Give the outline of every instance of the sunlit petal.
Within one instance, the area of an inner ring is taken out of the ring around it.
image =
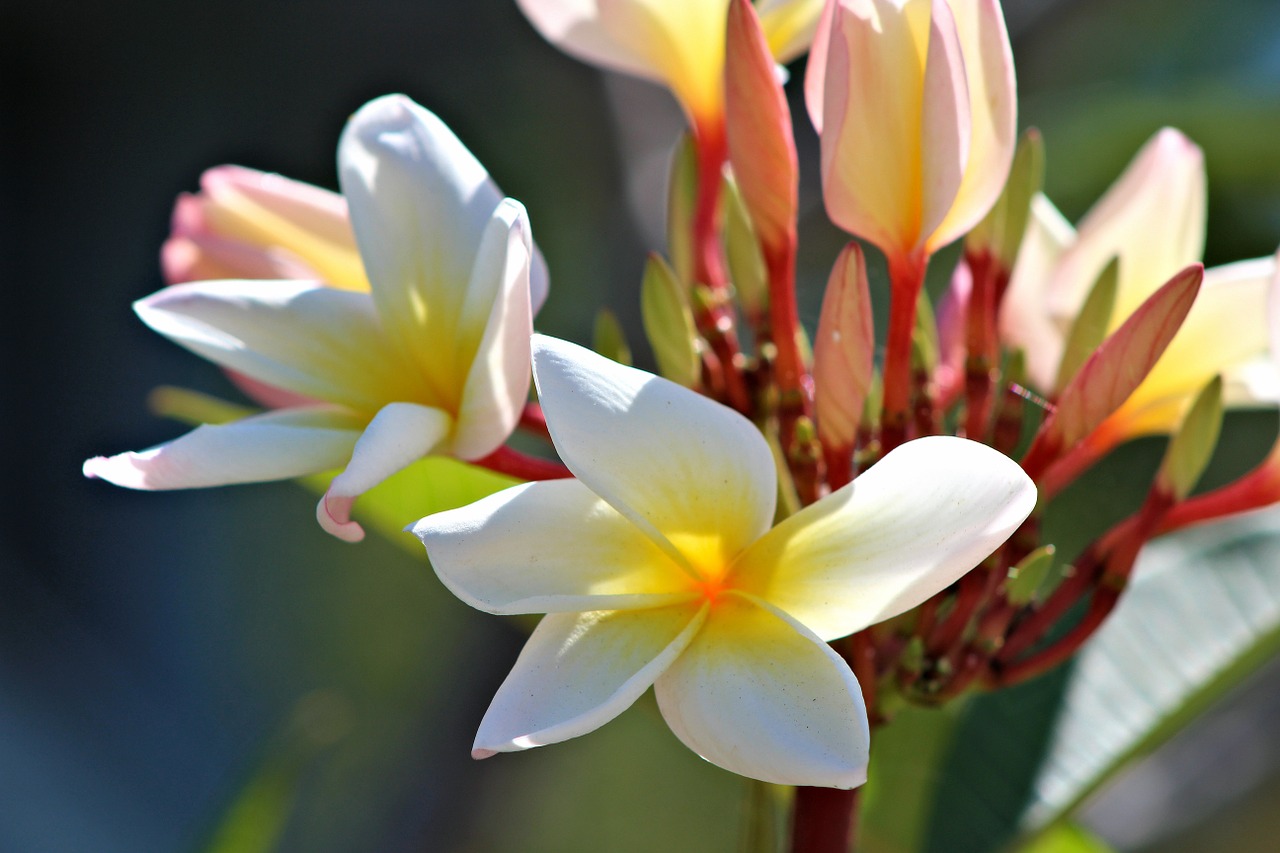
[[[421,519],[411,531],[423,541],[434,568],[445,585],[464,602],[484,611],[503,614],[626,609],[655,606],[678,594],[688,599],[692,579],[633,524],[575,479],[524,484],[508,489],[470,505]]]
[[[669,541],[700,571],[715,573],[770,526],[776,502],[776,475],[772,456],[760,432],[746,419],[723,406],[667,380],[616,363],[576,345],[550,337],[534,335],[534,371],[551,436],[566,465],[587,486],[656,539]]]
[[[849,667],[830,647],[788,615],[757,601],[729,593],[714,603],[706,623],[686,650],[657,680],[654,687],[662,714],[680,740],[708,761],[738,774],[779,784],[852,788],[864,783],[869,750],[869,728],[860,688]]]
[[[937,436],[910,441],[891,452],[849,485],[788,518],[757,542],[731,571],[734,587],[755,594],[784,610],[828,641],[910,609],[954,582],[1004,542],[1035,506],[1036,488],[1015,462],[989,447],[960,438]]]
[[[472,752],[478,758],[562,741],[595,730],[628,708],[687,646],[706,616],[697,604],[621,612],[603,611],[547,615],[535,630],[482,720]]]

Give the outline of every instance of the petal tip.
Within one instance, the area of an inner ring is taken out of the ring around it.
[[[478,761],[490,758],[498,754],[498,750],[476,747],[471,752],[471,756],[473,759]]]
[[[363,540],[365,532],[359,523],[350,520],[350,511],[355,498],[332,496],[327,492],[318,503],[316,513],[318,522],[325,531],[346,542],[357,543]]]

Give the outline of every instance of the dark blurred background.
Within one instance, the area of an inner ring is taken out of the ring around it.
[[[0,7],[0,338],[0,447],[4,451],[0,558],[0,851],[727,850],[735,849],[742,783],[682,750],[646,701],[597,734],[555,748],[474,764],[467,755],[477,722],[522,642],[521,628],[471,611],[444,592],[414,549],[375,538],[354,548],[325,536],[312,520],[313,497],[292,483],[161,494],[133,493],[80,477],[84,457],[150,446],[182,430],[146,412],[152,387],[172,383],[232,397],[222,374],[143,328],[128,303],[161,287],[157,257],[175,195],[193,189],[203,168],[232,161],[334,188],[334,148],[345,118],[368,98],[400,90],[441,115],[509,193],[525,203],[552,271],[552,295],[537,324],[544,331],[586,342],[596,310],[607,304],[634,330],[644,248],[661,246],[661,179],[680,116],[662,91],[598,73],[545,45],[509,0],[165,3],[137,0],[106,4],[10,2]],[[1049,194],[1075,221],[1156,128],[1173,123],[1205,147],[1210,173],[1209,264],[1272,253],[1280,235],[1280,7],[1269,0],[1206,3],[1163,0],[1010,0],[1005,4],[1019,69],[1023,124],[1037,124],[1047,137]],[[825,273],[843,238],[822,221],[812,134],[801,137],[805,188],[803,303],[812,326]]]

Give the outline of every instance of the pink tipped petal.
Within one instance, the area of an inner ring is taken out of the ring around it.
[[[1157,133],[1143,148],[1121,176],[1078,225],[1077,242],[1063,255],[1051,282],[1051,309],[1058,317],[1073,318],[1102,270],[1114,255],[1119,257],[1120,276],[1112,329],[1168,279],[1187,266],[1202,259],[1206,214],[1206,182],[1202,151],[1178,131],[1168,128]]]
[[[315,279],[320,276],[317,272],[292,256],[278,249],[261,247],[208,235],[171,236],[162,246],[161,255],[162,274],[168,284],[219,279]]]
[[[1009,284],[1000,307],[999,328],[1001,339],[1025,352],[1028,377],[1035,388],[1046,395],[1053,389],[1065,342],[1066,323],[1058,321],[1051,313],[1049,285],[1058,260],[1075,239],[1075,230],[1042,193],[1032,199],[1031,213]]]
[[[244,280],[190,283],[166,288],[135,304],[135,311],[149,327],[204,358],[265,383],[309,397],[371,411],[388,399],[412,399],[422,396],[413,377],[413,369],[389,349],[368,295],[332,289],[312,282]]]
[[[800,623],[765,603],[728,593],[715,602],[705,625],[682,655],[655,681],[655,691],[663,717],[680,740],[708,761],[740,775],[777,784],[853,788],[865,782],[869,748],[869,726],[861,690],[848,665],[834,651]]]
[[[350,520],[350,511],[355,498],[377,485],[387,478],[435,450],[448,435],[452,425],[451,417],[441,410],[410,403],[391,403],[381,409],[365,429],[355,446],[345,470],[334,479],[317,507],[317,519],[325,530],[346,541],[358,541],[363,538],[363,531],[358,524]]]
[[[970,95],[966,78],[966,64],[953,16],[946,0],[933,0],[926,62],[923,80],[920,135],[921,205],[916,233],[927,251],[932,252],[964,233],[986,213],[985,208],[961,231],[937,231],[953,206],[969,163],[972,131],[969,105]]]
[[[588,487],[661,544],[673,544],[691,562],[717,571],[770,526],[776,502],[776,472],[770,448],[754,425],[737,413],[677,384],[636,369],[620,365],[577,345],[537,334],[533,339],[535,378],[553,441],[567,467]]]
[[[83,473],[89,478],[100,478],[122,487],[147,490],[185,489],[293,478],[337,468],[350,456],[364,421],[356,414],[327,406],[260,414],[227,424],[203,425],[177,439],[143,451],[90,459],[83,464]]]
[[[594,65],[649,79],[661,79],[660,67],[653,56],[656,46],[647,46],[633,34],[631,38],[626,38],[626,28],[620,25],[619,19],[628,13],[627,6],[639,4],[607,0],[517,0],[517,5],[542,36],[562,51]]]
[[[267,210],[323,240],[350,250],[355,250],[354,237],[350,227],[346,202],[339,194],[276,174],[233,165],[226,165],[207,170],[201,177],[201,188],[214,204],[229,195],[242,195]]]
[[[704,621],[705,609],[692,604],[634,611],[552,614],[544,618],[526,644],[510,674],[499,689],[481,723],[472,755],[481,757],[559,742],[597,729],[626,710],[683,651]]]
[[[477,609],[500,614],[633,609],[667,602],[673,596],[690,597],[690,577],[629,521],[575,479],[529,483],[507,489],[468,506],[423,518],[411,529],[422,541],[439,578],[457,597]]]
[[[970,137],[963,179],[944,221],[936,227],[929,241],[932,249],[946,245],[971,230],[987,213],[998,197],[1008,176],[1016,144],[1016,87],[1011,46],[998,0],[974,0],[949,4],[962,53],[967,92],[966,114]]]
[[[464,327],[479,330],[470,367],[465,376],[453,453],[463,460],[485,457],[503,443],[515,428],[528,396],[531,373],[530,338],[533,330],[530,297],[530,270],[532,243],[527,216],[519,203],[508,198],[499,205],[480,245],[461,321]]]
[[[737,587],[779,606],[826,641],[840,637],[910,609],[953,583],[1003,543],[1034,508],[1037,490],[1015,462],[985,445],[959,438],[938,436],[912,440],[891,452],[853,482],[777,525],[745,554],[733,571]]]

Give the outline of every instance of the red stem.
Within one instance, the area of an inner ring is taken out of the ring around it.
[[[916,306],[927,268],[928,256],[920,252],[909,256],[888,255],[891,286],[891,308],[883,372],[883,404],[881,422],[881,453],[887,453],[906,440],[909,412],[912,394],[911,347],[916,319]]]
[[[859,789],[846,790],[815,787],[797,787],[794,799],[791,842],[791,853],[848,853],[852,848],[855,831]]]
[[[972,287],[967,313],[965,378],[966,406],[965,435],[980,442],[986,436],[993,402],[994,372],[997,355],[996,316],[1002,269],[998,261],[988,251],[975,254],[966,253],[965,259],[971,275]]]
[[[475,465],[520,479],[528,481],[572,478],[573,474],[561,463],[528,455],[502,445],[488,456],[472,461]]]

